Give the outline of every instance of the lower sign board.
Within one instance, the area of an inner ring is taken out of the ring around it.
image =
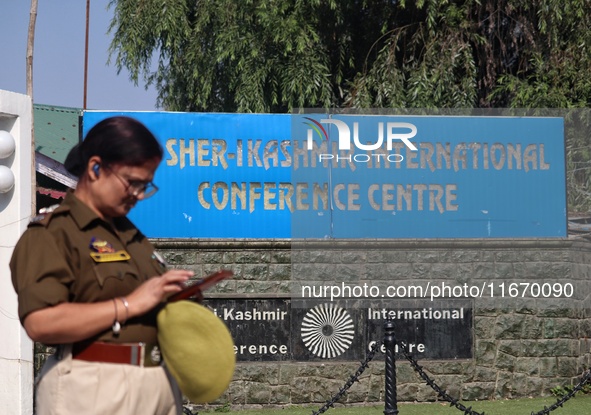
[[[375,344],[383,341],[384,334],[383,325],[388,320],[393,322],[397,341],[418,359],[467,359],[473,357],[473,309],[471,300],[459,300],[423,303],[401,300],[391,307],[370,308],[332,302],[319,302],[309,307],[294,307],[290,298],[249,299],[209,299],[204,301],[228,327],[234,339],[237,361],[281,361],[362,360]],[[383,347],[378,350],[383,352]]]

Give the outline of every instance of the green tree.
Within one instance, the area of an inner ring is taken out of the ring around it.
[[[154,84],[160,92],[159,103],[165,109],[195,111],[285,112],[297,107],[400,107],[429,108],[452,107],[585,107],[589,100],[589,81],[579,74],[589,68],[589,21],[591,2],[584,0],[420,0],[414,1],[396,0],[110,0],[115,13],[111,28],[114,35],[111,50],[119,69],[127,68],[135,82]]]
[[[115,0],[111,2],[115,12],[111,27],[114,32],[112,52],[116,54],[116,63],[119,68],[127,67],[136,83],[143,76],[146,83],[154,83],[159,91],[159,105],[171,110],[197,111],[284,112],[296,107],[330,107],[338,105],[340,92],[355,70],[355,52],[351,39],[362,38],[364,42],[374,42],[371,33],[380,29],[371,27],[371,18],[350,20],[355,1],[227,0],[188,1],[184,0]],[[157,69],[151,70],[154,56],[158,60]],[[358,30],[362,35],[356,36]]]
[[[591,144],[590,140],[591,124],[590,114],[587,108],[591,106],[591,80],[590,76],[591,60],[591,2],[583,0],[560,1],[556,0],[539,0],[528,11],[528,19],[534,23],[532,33],[534,40],[526,55],[527,59],[516,73],[504,73],[499,76],[491,95],[493,102],[497,99],[512,108],[560,108],[570,110],[566,113],[567,127],[566,135],[568,202],[570,211],[588,211],[591,207]]]
[[[338,107],[359,105],[351,100],[349,91],[353,80],[373,65],[381,48],[390,45],[399,32],[394,29],[402,25],[414,28],[425,13],[416,13],[416,8],[409,9],[393,0],[205,0],[197,1],[174,0],[112,0],[110,4],[115,10],[111,27],[114,37],[111,50],[119,69],[127,68],[136,83],[141,79],[150,84],[155,84],[159,92],[159,105],[170,110],[199,111],[284,112],[300,107]],[[449,78],[444,62],[429,62],[423,66],[425,76],[435,66],[445,78]],[[397,62],[386,59],[385,77],[399,70]],[[439,47],[433,42],[429,57],[435,60]],[[455,88],[454,95],[473,95],[474,85],[468,93]],[[456,36],[450,30],[443,38],[453,43]],[[421,49],[421,37],[417,35],[414,48]],[[467,49],[460,45],[460,53],[465,61]],[[463,98],[462,105],[470,100]]]

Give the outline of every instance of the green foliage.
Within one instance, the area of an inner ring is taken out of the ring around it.
[[[355,108],[468,108],[474,107],[477,92],[476,77],[477,69],[473,58],[471,45],[467,39],[462,39],[462,34],[452,29],[445,29],[431,37],[425,24],[413,28],[413,34],[410,27],[394,30],[368,71],[359,75],[353,83],[345,102],[349,106]],[[400,51],[405,51],[400,65],[396,64],[400,59]]]
[[[214,409],[214,412],[217,412],[226,413],[231,411],[231,405],[228,403],[226,403]]]
[[[159,104],[169,110],[200,111],[279,112],[302,106],[327,107],[333,105],[333,81],[344,78],[344,70],[350,63],[346,57],[346,33],[335,36],[341,18],[335,2],[315,1],[284,1],[262,0],[255,1],[213,0],[198,1],[174,0],[155,1],[113,0],[115,16],[112,27],[115,31],[111,51],[116,54],[117,68],[128,67],[135,81],[143,73],[146,83],[155,83],[160,92]],[[157,70],[150,69],[152,54],[159,54]],[[317,27],[325,27],[324,33]]]
[[[388,35],[396,26],[396,14],[400,6],[393,0],[342,0],[338,1],[264,0],[205,0],[201,1],[173,0],[154,1],[112,0],[110,5],[115,10],[111,30],[114,36],[110,51],[118,69],[127,68],[137,83],[142,75],[145,83],[155,85],[160,93],[158,104],[168,110],[199,111],[284,112],[300,107],[344,107],[351,81],[360,74],[364,65],[369,64],[376,58],[374,52],[389,43]],[[433,60],[438,50],[435,44],[430,53],[431,60],[421,67],[426,73],[434,66],[441,72],[445,62],[435,64]],[[435,96],[458,94],[457,90],[441,94],[442,86]],[[397,65],[384,67],[386,77]],[[410,80],[419,86],[418,95],[424,79]],[[461,49],[460,56],[465,59],[466,55]],[[456,61],[455,55],[448,58]]]
[[[155,83],[160,92],[159,104],[168,110],[199,111],[283,112],[301,107],[352,108],[388,107],[422,108],[493,107],[583,107],[588,104],[591,84],[581,73],[589,69],[589,24],[591,4],[583,0],[462,0],[422,0],[414,2],[390,0],[199,0],[111,0],[110,7],[114,7],[112,54],[119,69],[127,68],[135,82]]]
[[[555,387],[550,390],[553,395],[559,398],[562,398],[572,393],[574,389],[575,388],[571,385],[568,385],[564,386],[559,386]],[[587,382],[577,394],[591,394],[591,384],[588,383]]]

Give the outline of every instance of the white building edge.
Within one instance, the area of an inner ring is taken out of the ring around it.
[[[34,357],[33,344],[19,322],[17,310],[17,298],[12,285],[9,267],[10,257],[18,239],[27,226],[32,214],[32,195],[35,184],[32,175],[31,139],[32,119],[32,101],[29,96],[8,91],[0,90],[0,140],[4,140],[4,147],[0,142],[0,148],[7,149],[6,144],[14,141],[14,151],[0,151],[0,187],[4,184],[0,194],[0,333],[2,333],[0,343],[0,415],[33,415],[33,389]],[[13,180],[15,185],[8,190],[6,184]]]

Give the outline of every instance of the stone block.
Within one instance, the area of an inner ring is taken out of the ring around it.
[[[433,274],[432,267],[434,266],[430,263],[415,263],[411,264],[412,271],[412,275],[419,277],[429,276]]]
[[[522,357],[518,357],[515,362],[515,372],[529,376],[535,376],[539,375],[539,358]]]
[[[512,398],[514,390],[513,378],[513,374],[509,372],[499,371],[497,374],[497,379],[495,383],[495,392],[494,397],[504,399]]]
[[[240,372],[241,379],[248,379],[249,382],[264,383],[271,385],[278,385],[280,376],[279,371],[279,367],[273,364],[265,363],[260,364],[245,364],[237,365],[236,372]]]
[[[578,337],[579,326],[579,322],[577,320],[561,318],[549,318],[544,320],[543,325],[543,332],[545,338],[574,338]]]
[[[379,376],[371,375],[369,379],[369,384],[368,388],[367,401],[370,402],[379,402],[383,401],[383,393],[385,386],[385,381],[383,377]]]
[[[495,279],[513,279],[517,275],[514,269],[513,263],[507,262],[496,262],[495,265]]]
[[[333,398],[337,394],[344,383],[344,381],[340,379],[329,379],[322,377],[309,377],[305,383],[305,387],[310,391],[311,397],[311,401],[317,403],[323,403]],[[346,401],[347,395],[342,398]]]
[[[292,260],[290,251],[279,251],[275,250],[270,252],[271,258],[271,263],[284,264],[291,264]]]
[[[417,382],[419,378],[417,374],[412,367],[408,364],[400,362],[396,366],[396,376],[397,382],[402,383],[408,383]]]
[[[539,373],[541,377],[553,377],[557,375],[558,363],[556,357],[540,357],[539,360]]]
[[[437,279],[444,280],[448,281],[453,280],[457,277],[456,270],[456,264],[446,263],[435,263],[432,268],[433,276],[437,276]]]
[[[499,351],[497,354],[496,362],[495,363],[495,367],[500,370],[513,371],[514,369],[516,359],[515,357],[505,353]]]
[[[377,270],[377,274],[375,278],[379,279],[403,281],[413,277],[413,270],[411,264],[397,264],[387,263]],[[373,274],[371,278],[374,278]]]
[[[397,392],[397,397],[398,401],[403,401],[407,402],[418,401],[419,384],[415,383],[410,384],[406,384],[398,385]]]
[[[486,400],[491,399],[494,395],[495,387],[495,383],[491,382],[485,383],[484,381],[479,383],[467,383],[462,386],[461,399],[465,401],[471,401]]]
[[[335,282],[357,283],[366,277],[366,273],[365,266],[362,264],[344,263],[346,264],[339,264],[335,265],[335,273],[332,278],[327,281],[329,283],[334,281]]]
[[[287,385],[280,385],[276,386],[271,386],[271,394],[269,404],[279,405],[283,405],[291,401],[291,388]]]
[[[416,395],[416,400],[419,402],[431,402],[436,401],[438,400],[438,396],[437,392],[428,385],[426,384],[420,384],[419,383],[418,388]]]
[[[306,378],[294,378],[290,384],[291,394],[291,404],[307,404],[312,403],[310,390],[306,388]]]
[[[464,263],[471,263],[480,262],[482,259],[482,250],[468,249],[470,250],[457,250],[441,251],[439,257],[441,262]]]
[[[478,280],[487,281],[492,281],[492,279],[495,275],[495,268],[494,263],[484,262],[480,262],[473,265],[474,278]]]
[[[233,380],[230,384],[227,390],[222,397],[222,401],[223,400],[232,404],[233,405],[241,405],[246,404],[246,400],[247,400],[246,396],[245,381],[239,380]]]
[[[258,281],[271,279],[269,273],[269,268],[267,264],[255,263],[257,264],[244,264],[242,270],[243,268],[243,279],[248,280],[256,280]]]
[[[525,316],[517,314],[508,314],[504,315],[501,315],[497,317],[495,325],[495,338],[500,339],[517,339],[522,338],[522,336],[525,320]]]
[[[479,382],[492,382],[496,380],[497,374],[497,370],[489,367],[477,366],[473,370],[472,381],[476,383]]]
[[[269,275],[273,280],[282,281],[290,281],[291,277],[291,264],[277,263],[279,264],[270,264],[268,269]]]
[[[358,264],[367,262],[367,257],[368,253],[365,251],[352,251],[346,250],[340,252],[340,263],[345,264]]]
[[[205,251],[207,252],[201,252],[200,255],[200,260],[199,262],[203,264],[216,264],[231,263],[236,262],[232,260],[228,262],[224,261],[224,257],[225,253],[223,252],[219,252],[215,251],[209,252]]]
[[[579,375],[581,373],[578,366],[577,357],[557,357],[557,372],[558,376],[564,377],[575,376]]]
[[[365,378],[361,378],[358,382],[356,382],[348,389],[346,403],[350,404],[351,403],[363,403],[367,401],[368,393],[370,382],[369,376]],[[338,389],[333,392],[335,395]],[[344,383],[343,384],[341,387],[343,387]]]
[[[388,250],[370,249],[366,251],[366,259],[368,263],[376,263],[380,264],[389,263],[405,263],[410,262],[408,257],[409,253],[404,250]]]
[[[270,262],[270,254],[262,252],[256,251],[241,251],[235,253],[234,262],[241,264],[261,264]]]
[[[411,263],[435,263],[440,261],[440,257],[439,252],[435,251],[421,250],[411,251],[407,253],[406,260]]]
[[[474,338],[479,339],[495,339],[495,317],[488,317],[476,316],[474,319]]]
[[[528,345],[532,342],[524,340],[502,340],[499,342],[498,349],[499,351],[514,357],[523,356],[528,356]]]
[[[268,384],[264,383],[256,382],[245,382],[246,404],[269,404],[271,400],[271,389]]]
[[[537,339],[542,338],[544,331],[544,320],[543,320],[536,316],[526,316],[523,329],[523,338],[530,339]]]
[[[451,374],[462,375],[466,375],[472,372],[473,364],[472,360],[452,360],[448,361],[442,360],[443,361],[429,362],[424,362],[425,369],[430,373],[436,375]]]

